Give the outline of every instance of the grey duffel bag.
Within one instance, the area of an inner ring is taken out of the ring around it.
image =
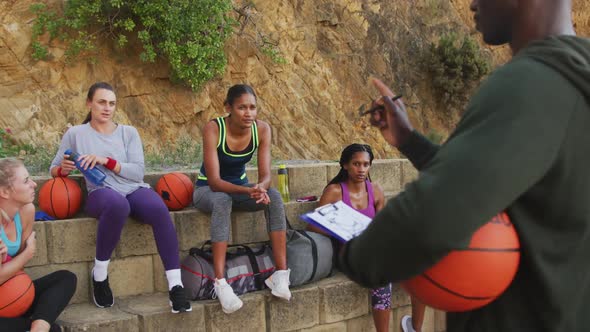
[[[252,247],[245,245],[228,245],[229,250],[226,255],[225,274],[226,281],[232,288],[236,295],[241,295],[250,292],[265,289],[264,280],[270,276],[276,269],[272,260],[272,252],[269,244],[265,243],[258,247]],[[212,262],[213,261],[210,243],[208,242],[200,248],[192,248],[189,254],[181,263],[181,275],[184,286],[191,300],[204,300],[213,298],[214,294],[214,283],[215,277]]]
[[[290,286],[296,286],[315,281],[329,276],[332,272],[333,254],[334,251],[331,239],[321,234],[309,231],[287,229],[287,264],[290,271]]]

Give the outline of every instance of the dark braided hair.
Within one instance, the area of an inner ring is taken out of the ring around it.
[[[343,166],[348,163],[356,152],[368,152],[370,160],[371,165],[374,157],[371,147],[366,144],[362,144],[354,143],[349,145],[342,151],[339,163],[341,167],[339,172],[327,185],[334,184],[346,181],[348,178],[348,172]],[[370,181],[370,175],[369,178]]]

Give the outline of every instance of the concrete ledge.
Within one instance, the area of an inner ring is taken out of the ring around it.
[[[119,241],[115,250],[115,257],[122,258],[130,256],[136,256],[150,254],[157,254],[157,247],[153,233],[153,229],[151,225],[143,224],[133,219],[128,218],[121,234],[121,240]],[[171,214],[173,225],[174,223],[174,214]]]
[[[319,195],[328,181],[332,179],[338,172],[340,168],[338,162],[324,162],[318,163],[287,165],[289,177],[289,183],[292,199],[313,194]],[[394,182],[401,177],[401,183],[405,183],[418,173],[406,159],[375,159],[373,163],[373,167],[371,174],[373,180],[382,183],[386,191],[396,191],[400,188],[400,184]],[[157,182],[163,175],[172,172],[149,172],[144,175],[144,181],[154,188]],[[68,177],[78,182],[83,191],[83,197],[87,197],[85,179],[79,174]],[[247,167],[246,173],[250,182],[257,182],[258,175],[257,168],[253,167]],[[177,171],[189,176],[193,183],[195,182],[199,169]],[[31,178],[37,183],[39,188],[46,182],[52,178],[48,176],[36,176]],[[277,183],[277,175],[278,165],[271,166],[271,177],[273,186],[276,187]],[[392,174],[398,173],[401,168],[401,175],[392,176]],[[38,197],[36,197],[34,204],[38,204]]]
[[[264,295],[259,292],[246,294],[240,297],[244,304],[241,309],[229,315],[223,312],[220,305],[217,300],[205,301],[207,331],[215,332],[220,331],[266,331],[265,306],[265,302]]]
[[[310,285],[292,289],[292,298],[289,302],[278,299],[270,294],[267,294],[266,303],[267,308],[268,324],[271,331],[289,331],[312,327],[319,323],[319,311],[320,295],[318,286]]]
[[[154,292],[154,286],[153,263],[152,256],[140,256],[136,257],[131,257],[120,259],[112,260],[109,266],[109,281],[113,294],[116,298],[131,295],[135,295]]]
[[[172,314],[167,292],[128,298],[120,300],[119,307],[121,311],[131,314],[137,315],[139,321],[138,324],[139,331],[144,332],[157,332],[164,331],[187,332],[205,332],[205,310],[202,304],[193,303],[191,312],[176,314]]]
[[[357,286],[340,273],[316,283],[298,287],[292,289],[293,299],[288,302],[273,297],[268,289],[240,296],[245,305],[238,311],[229,315],[223,313],[217,300],[192,302],[193,312],[172,315],[169,308],[167,291],[153,294],[125,297],[116,297],[114,308],[100,309],[89,303],[70,305],[60,318],[67,331],[230,331],[352,331],[375,331],[370,308],[368,290]],[[444,313],[427,308],[423,328],[423,332],[445,332]],[[392,308],[390,327],[390,331],[400,331],[400,321],[403,315],[411,313],[410,304]],[[394,287],[400,292],[400,287]]]
[[[402,176],[401,171],[401,160],[397,159],[393,160],[375,160],[370,170],[370,174],[372,181],[373,181],[381,185],[381,186],[385,192],[395,192],[400,191],[401,187],[401,180]]]
[[[446,312],[444,312],[444,311],[429,309],[434,311],[434,332],[445,332],[446,330]]]
[[[299,330],[302,332],[330,332],[355,331],[355,332],[360,330],[354,330],[348,329],[348,326],[346,322],[339,322],[335,323],[327,324],[315,326],[311,328]]]
[[[406,293],[400,285],[401,284],[393,284],[392,287],[392,297],[391,302],[392,308],[401,307],[409,305],[411,305],[411,300],[410,296]]]
[[[314,201],[312,202],[289,202],[285,204],[285,214],[288,220],[294,229],[305,229],[308,224],[301,220],[299,216],[306,212],[310,212],[318,206],[318,201]]]
[[[369,311],[369,293],[367,289],[361,287],[349,280],[343,275],[337,275],[325,283],[320,282],[319,286],[321,299],[320,306],[320,322],[323,324],[336,322],[366,315]]]
[[[139,332],[138,317],[124,312],[115,307],[104,309],[97,308],[94,304],[77,304],[68,306],[64,312],[60,316],[58,320],[59,324],[64,327],[65,332],[76,332],[80,331],[89,332],[118,331],[133,332]]]
[[[210,239],[210,216],[200,212],[197,209],[192,208],[179,211],[173,212],[175,221],[180,250],[188,250],[193,247],[199,247],[206,241]]]
[[[48,246],[48,258],[51,263],[64,263],[88,261],[93,261],[95,256],[96,248],[96,220],[92,218],[83,218],[79,219],[70,219],[45,222],[47,231]]]
[[[269,239],[266,220],[264,211],[258,211],[254,212],[232,212],[231,217],[231,236],[230,243],[235,244],[251,243],[264,241],[268,241]]]
[[[375,332],[376,330],[373,319],[372,313],[368,313],[370,314],[366,315],[348,320],[346,322],[347,327],[347,331],[366,332]],[[390,331],[397,331],[402,332],[399,326],[393,326],[392,321],[390,316]]]
[[[27,266],[38,266],[54,263],[58,264],[94,261],[96,249],[96,240],[97,220],[93,218],[78,218],[54,221],[36,222],[34,227],[37,233],[38,254],[31,260]],[[186,251],[193,247],[199,247],[210,238],[210,216],[192,208],[186,210],[170,212],[176,229],[180,250]],[[132,219],[128,219],[114,253],[112,259],[157,254],[157,248],[151,226],[136,221]],[[232,214],[232,222],[230,236],[230,243],[251,243],[269,240],[263,211],[251,212],[243,212],[237,211]],[[298,216],[317,207],[317,202],[290,202],[285,204],[285,212],[293,227],[297,229],[303,229],[307,226]]]
[[[56,271],[61,270],[68,270],[74,273],[77,278],[77,288],[70,302],[71,303],[85,303],[89,302],[90,290],[90,276],[89,263],[85,262],[81,262],[77,263],[57,264],[29,267],[25,269],[26,273],[34,280]]]
[[[217,301],[206,301],[193,304],[194,312],[186,315],[171,315],[167,306],[167,283],[164,270],[156,246],[151,227],[129,219],[111,261],[109,278],[115,297],[116,308],[98,309],[90,304],[90,270],[95,254],[97,221],[92,218],[79,217],[74,219],[36,223],[38,254],[29,264],[26,269],[33,279],[60,269],[72,270],[78,277],[78,289],[71,303],[87,302],[83,305],[71,305],[62,316],[67,331],[219,331],[233,330],[308,331],[374,331],[368,290],[360,287],[340,274],[309,285],[292,289],[294,299],[289,302],[278,301],[267,290],[243,295],[244,307],[230,316],[223,313]],[[306,225],[298,216],[317,207],[318,202],[294,203],[296,197],[312,195],[320,196],[327,182],[341,170],[337,162],[288,166],[290,189],[292,201],[285,204],[285,214],[295,229],[305,229]],[[171,212],[179,243],[181,260],[187,255],[190,248],[200,246],[209,238],[210,216],[190,207],[180,211]],[[375,160],[371,174],[372,180],[381,184],[388,199],[399,193],[405,184],[417,178],[418,172],[406,159]],[[264,212],[236,212],[232,213],[230,243],[249,243],[268,240]],[[399,319],[410,310],[409,296],[398,286],[394,286],[392,298],[393,307],[391,324],[393,332],[399,330]],[[423,331],[443,332],[445,328],[445,316],[443,312],[428,310]],[[145,181],[153,186],[164,173],[146,174]],[[251,182],[257,182],[257,169],[249,168],[247,173]],[[272,180],[276,188],[277,167],[272,167]],[[183,172],[195,181],[197,170]],[[72,177],[85,188],[83,177],[78,175]],[[35,178],[41,184],[50,178]]]
[[[325,164],[310,164],[306,165],[289,166],[288,169],[290,195],[292,200],[296,199],[298,197],[313,195],[320,196],[325,186],[328,182],[326,168]]]
[[[38,266],[47,264],[49,263],[48,256],[46,227],[45,223],[41,222],[35,222],[33,226],[33,230],[36,234],[35,233],[36,243],[36,250],[35,255],[32,259],[27,262],[26,267]]]

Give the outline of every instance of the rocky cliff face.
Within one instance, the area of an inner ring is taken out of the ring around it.
[[[411,117],[419,128],[427,131],[433,128],[445,133],[450,124],[439,116],[424,74],[417,68],[417,54],[441,33],[452,29],[474,34],[467,0],[416,0],[394,1],[346,0],[256,0],[241,33],[234,36],[226,45],[229,64],[223,77],[209,83],[197,92],[168,82],[168,69],[164,63],[142,64],[135,54],[123,53],[112,48],[105,42],[97,63],[89,64],[83,61],[68,65],[63,60],[64,46],[54,42],[51,50],[55,57],[50,61],[34,61],[30,56],[32,15],[28,9],[32,0],[2,0],[0,4],[0,128],[10,128],[19,141],[54,147],[67,127],[81,122],[87,111],[84,106],[87,87],[97,81],[108,81],[115,86],[119,103],[116,120],[138,128],[146,146],[155,148],[186,134],[200,140],[200,129],[207,120],[224,113],[222,105],[227,88],[236,83],[250,83],[259,95],[260,118],[269,122],[273,129],[273,159],[337,159],[343,146],[355,142],[371,143],[379,157],[391,157],[396,153],[384,143],[378,131],[370,128],[365,120],[357,118],[357,109],[377,94],[366,82],[370,75],[379,76],[404,93]],[[259,31],[278,43],[287,64],[276,64],[256,47],[253,37]],[[590,3],[582,0],[574,0],[576,27],[579,35],[590,35]],[[489,55],[497,65],[510,57],[505,48],[487,48]],[[63,0],[45,0],[50,5],[58,5]]]

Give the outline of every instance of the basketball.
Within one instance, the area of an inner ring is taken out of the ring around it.
[[[182,173],[177,172],[173,172],[163,175],[158,181],[155,188],[156,191],[162,198],[169,210],[179,210],[185,208],[192,202],[192,198],[194,187],[192,182],[188,176]]]
[[[445,311],[456,312],[472,310],[483,306],[491,302],[502,294],[512,281],[518,268],[520,257],[520,247],[517,234],[507,214],[501,212],[474,233],[467,248],[452,251],[435,265],[420,275],[402,283],[403,288],[426,305]]]
[[[23,271],[19,271],[18,273],[9,279],[0,286],[0,317],[11,318],[18,317],[24,314],[30,307],[33,302],[35,294],[34,284],[28,275]]]
[[[39,192],[39,206],[42,211],[58,219],[65,219],[73,217],[78,211],[81,205],[82,195],[81,189],[78,183],[71,179],[64,177],[56,177],[43,184]]]

